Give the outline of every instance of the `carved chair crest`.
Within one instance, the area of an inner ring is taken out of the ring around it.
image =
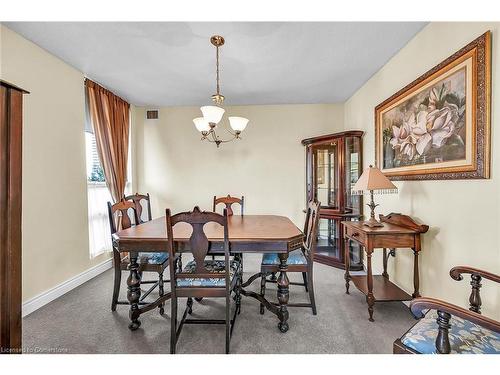
[[[148,192],[145,196],[144,194],[135,193],[135,194],[123,197],[125,201],[132,201],[135,206],[136,221],[139,225],[145,222],[142,218],[143,210],[144,208],[141,201],[146,201],[147,213],[148,221],[152,220],[150,200],[150,196]]]
[[[131,209],[134,215],[134,221],[136,214],[135,207],[134,203],[123,199],[115,204],[108,203],[108,212],[110,223],[110,229],[112,234],[116,233],[120,229],[127,229],[134,225],[129,214]]]
[[[213,210],[215,213],[216,207],[216,206],[220,204],[224,204],[227,210],[228,217],[233,215],[232,205],[235,204],[239,204],[240,206],[240,211],[242,216],[244,213],[244,198],[242,195],[241,199],[236,197],[233,197],[229,195],[225,196],[227,197],[222,197],[216,198],[218,197],[214,196],[213,201]]]

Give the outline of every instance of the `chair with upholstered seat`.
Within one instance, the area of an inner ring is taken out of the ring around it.
[[[450,269],[450,275],[453,279],[458,281],[463,279],[462,274],[470,274],[472,290],[469,300],[470,305],[469,310],[434,298],[416,298],[410,304],[411,311],[420,320],[414,325],[400,338],[394,342],[393,350],[395,354],[489,354],[500,354],[500,322],[481,315],[481,304],[480,291],[482,277],[500,284],[500,276],[489,272],[465,266],[460,266]]]
[[[184,324],[225,324],[226,330],[226,354],[230,349],[230,341],[237,315],[240,313],[241,296],[239,288],[241,284],[241,264],[237,258],[230,259],[227,217],[227,210],[224,208],[224,216],[213,212],[201,212],[199,208],[195,207],[192,212],[184,212],[172,216],[169,209],[166,210],[166,227],[170,260],[171,308],[171,353],[175,353],[177,342]],[[187,319],[187,314],[192,314],[193,304],[193,298],[225,298],[225,320],[219,319]],[[204,230],[205,223],[212,226],[213,222],[223,227],[224,239],[224,260],[205,259],[211,245],[206,236]],[[188,248],[182,244],[175,246],[173,239],[173,226],[187,224],[192,227]],[[187,264],[182,271],[178,271],[173,262],[178,252],[183,250],[192,253],[194,259]],[[187,297],[187,306],[179,323],[177,319],[177,312],[178,298]],[[230,312],[231,296],[234,292],[236,305],[232,319]]]
[[[308,307],[312,308],[313,314],[317,315],[314,292],[313,277],[314,251],[315,253],[317,238],[317,230],[319,218],[320,203],[316,201],[311,201],[308,205],[305,222],[304,231],[305,238],[302,248],[291,251],[288,255],[287,264],[288,268],[287,273],[302,272],[303,283],[290,282],[290,285],[297,285],[304,286],[309,295],[310,303],[289,303],[288,307]],[[279,271],[280,261],[278,253],[268,253],[263,255],[261,266],[261,296],[265,297],[266,283],[268,282],[277,283],[274,277],[268,278]],[[264,305],[260,304],[260,313],[264,315]]]
[[[139,264],[139,272],[153,272],[158,273],[158,280],[143,280],[140,284],[154,284],[141,297],[140,304],[146,304],[142,301],[158,286],[160,296],[164,295],[164,282],[170,280],[163,280],[163,274],[165,269],[168,265],[168,253],[164,252],[154,253],[138,252]],[[141,222],[137,215],[136,206],[133,201],[123,200],[114,204],[108,203],[108,214],[111,234],[116,233],[118,229],[126,229],[131,227],[135,223]],[[111,310],[115,311],[117,305],[129,305],[129,301],[118,301],[120,288],[122,271],[128,271],[129,259],[128,255],[122,257],[122,255],[117,249],[113,247],[114,285],[112,300]],[[164,314],[164,306],[160,305],[160,314]]]

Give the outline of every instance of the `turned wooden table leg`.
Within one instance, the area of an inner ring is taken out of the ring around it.
[[[279,304],[278,317],[281,321],[278,323],[278,327],[283,334],[288,331],[289,327],[288,322],[289,317],[289,313],[287,309],[287,305],[289,300],[289,280],[287,274],[287,265],[288,253],[280,253],[279,256],[280,261],[279,270],[279,275],[277,281],[277,296]]]
[[[388,260],[387,249],[385,248],[383,248],[383,271],[382,276],[386,278],[388,278],[387,267]]]
[[[140,327],[141,323],[138,319],[140,314],[139,313],[139,302],[141,294],[140,283],[141,279],[139,272],[138,273],[139,265],[137,259],[138,252],[130,252],[129,255],[130,259],[130,263],[128,267],[130,272],[127,282],[128,289],[127,294],[127,298],[131,306],[130,305],[129,317],[131,321],[129,325],[129,330],[135,330]]]
[[[346,294],[349,294],[350,276],[349,272],[350,264],[349,243],[349,238],[346,237],[344,241],[344,258],[345,272],[344,276],[345,282]]]
[[[420,297],[419,288],[419,273],[418,258],[419,250],[416,248],[413,249],[414,255],[414,291],[412,295],[413,299],[414,298]]]
[[[373,310],[374,312],[373,306],[375,301],[373,293],[373,283],[372,268],[371,259],[372,255],[372,251],[367,251],[367,285],[368,293],[366,297],[366,299],[368,306],[369,317],[369,321],[373,322],[374,321],[373,316]]]

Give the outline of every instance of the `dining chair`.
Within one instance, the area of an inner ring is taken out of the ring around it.
[[[313,277],[314,254],[316,249],[320,204],[318,201],[310,201],[307,208],[304,229],[305,238],[302,247],[293,251],[288,254],[287,266],[288,268],[287,273],[302,272],[303,283],[290,282],[290,285],[297,285],[304,286],[309,295],[310,303],[289,303],[288,307],[308,307],[312,308],[313,315],[317,315],[314,292]],[[280,259],[277,253],[267,253],[263,255],[261,266],[261,296],[265,297],[266,285],[267,282],[275,283],[278,281],[274,278],[268,278],[269,275],[279,272]],[[260,313],[264,315],[264,305],[260,304]]]
[[[168,260],[169,254],[164,252],[152,253],[146,253],[138,252],[139,264],[139,272],[142,276],[142,272],[154,272],[158,273],[158,280],[147,280],[141,281],[141,284],[154,284],[141,296],[139,304],[146,304],[143,300],[158,286],[159,296],[164,295],[164,282],[170,280],[163,280],[163,274],[165,269],[169,264]],[[120,202],[114,204],[108,203],[108,213],[111,235],[117,232],[118,229],[127,229],[136,223],[140,222],[137,214],[135,202],[122,199]],[[129,305],[129,301],[118,301],[121,281],[121,273],[128,270],[129,260],[128,255],[124,256],[113,246],[114,285],[113,292],[111,310],[115,311],[117,305]],[[164,304],[159,306],[160,310],[160,314],[164,314]]]
[[[239,204],[240,206],[240,214],[244,216],[244,195],[240,198],[234,197],[230,197],[232,196],[228,195],[225,197],[221,197],[217,198],[215,195],[213,198],[213,212],[216,212],[217,206],[220,204],[224,204],[226,209],[227,209],[228,216],[232,216],[233,214],[232,205],[235,204]]]
[[[221,204],[224,204],[227,211],[228,216],[232,216],[233,212],[232,205],[235,204],[240,204],[240,215],[244,216],[244,196],[240,197],[242,198],[233,197],[228,194],[226,197],[219,197],[213,196],[213,212],[216,212],[217,206]],[[243,254],[235,254],[240,258],[241,265],[243,269]],[[215,255],[213,255],[211,259],[216,260]]]
[[[147,221],[151,221],[152,219],[151,206],[150,201],[150,197],[149,193],[143,194],[136,193],[132,195],[124,196],[124,200],[129,201],[133,201],[137,215],[137,220],[136,224],[141,224]],[[146,201],[145,205],[147,209],[147,215],[146,213],[147,218],[145,221],[143,213],[144,207],[142,201]]]
[[[172,216],[170,210],[166,209],[166,220],[167,244],[169,253],[171,293],[171,335],[170,350],[173,355],[176,351],[176,345],[184,324],[225,324],[226,330],[226,338],[225,351],[229,354],[230,346],[230,341],[237,315],[241,312],[241,303],[240,287],[242,278],[240,262],[236,259],[230,259],[229,248],[227,215],[227,209],[224,209],[224,215],[211,212],[200,211],[199,207],[194,207],[193,211],[179,213]],[[193,308],[193,298],[206,298],[204,297],[225,298],[225,320],[213,319],[187,319],[187,314],[191,315]],[[180,273],[173,263],[179,249],[174,245],[173,236],[173,226],[188,223],[192,230],[189,240],[189,245],[186,251],[192,253],[194,259],[186,264],[185,268]],[[222,226],[224,235],[224,260],[211,260],[206,258],[211,246],[204,231],[204,224]],[[178,298],[187,298],[186,308],[178,324],[177,313]],[[232,318],[230,312],[231,297],[233,292],[236,305]]]
[[[450,277],[457,281],[463,281],[463,274],[471,274],[471,292],[469,298],[469,309],[435,298],[420,297],[413,299],[410,303],[410,309],[413,315],[419,320],[401,337],[393,343],[393,354],[500,354],[500,321],[481,315],[481,308],[482,304],[480,290],[482,286],[481,281],[486,279],[500,284],[500,276],[491,272],[467,266],[455,266],[449,272]]]

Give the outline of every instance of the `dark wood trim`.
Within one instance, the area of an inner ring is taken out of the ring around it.
[[[313,137],[305,139],[301,141],[302,145],[308,145],[314,143],[329,142],[332,138],[353,136],[358,137],[359,137],[363,136],[364,132],[360,130],[349,130],[351,131],[347,131],[330,134]]]
[[[30,94],[30,92],[24,89],[9,82],[4,80],[0,79],[0,86],[1,86],[15,90],[19,91],[24,94]]]
[[[21,264],[22,258],[21,229],[22,197],[21,193],[22,187],[22,107],[23,95],[26,91],[4,81],[0,81],[0,353],[21,353],[22,343],[22,285]]]

